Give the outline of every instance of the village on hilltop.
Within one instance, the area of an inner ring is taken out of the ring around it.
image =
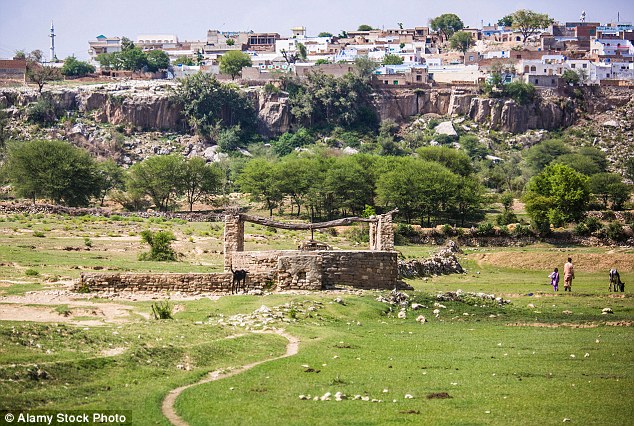
[[[342,31],[337,35],[326,32],[310,35],[305,26],[292,27],[288,36],[270,32],[208,30],[205,40],[181,41],[176,34],[139,34],[134,41],[122,36],[99,35],[89,43],[89,61],[100,75],[141,78],[179,78],[199,72],[214,74],[220,79],[234,79],[237,75],[225,75],[220,66],[221,58],[229,52],[240,52],[250,58],[250,65],[242,66],[240,78],[255,84],[274,80],[283,75],[302,77],[308,72],[318,70],[330,75],[341,76],[353,70],[352,66],[358,58],[367,58],[379,65],[373,72],[374,84],[386,87],[426,87],[430,85],[477,84],[487,80],[493,71],[501,73],[505,83],[517,80],[539,87],[556,88],[573,82],[594,85],[631,85],[634,80],[634,25],[628,22],[604,23],[587,21],[583,11],[578,22],[557,22],[546,15],[530,11],[520,10],[499,20],[497,24],[473,28],[465,27],[458,16],[448,13],[430,20],[429,26],[406,28],[400,23],[394,28],[377,29],[367,25],[360,25],[357,30]],[[107,57],[129,47],[134,46],[144,52],[163,51],[169,59],[169,66],[163,69],[120,66]],[[0,78],[24,75],[27,66],[23,52],[14,59],[0,61]],[[54,31],[51,25],[51,61],[45,64],[61,68],[62,62],[56,60],[54,49]]]

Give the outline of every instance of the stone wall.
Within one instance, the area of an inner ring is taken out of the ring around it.
[[[271,277],[280,290],[319,290],[325,287],[340,285],[347,285],[355,287],[376,289],[383,288],[394,288],[398,277],[397,253],[384,251],[346,251],[332,250],[311,252],[291,250],[283,251],[250,251],[233,253],[232,260],[234,269],[244,269],[251,273],[258,274]]]
[[[323,286],[346,285],[368,289],[391,289],[396,286],[398,279],[398,272],[397,253],[384,251],[324,251],[318,252],[322,257],[323,272]]]
[[[232,273],[126,273],[109,274],[105,273],[82,273],[80,279],[75,285],[75,290],[82,290],[87,289],[92,292],[118,292],[122,291],[155,292],[180,292],[184,293],[207,292],[231,292]],[[246,286],[248,290],[265,288],[269,277],[251,273],[247,275]]]

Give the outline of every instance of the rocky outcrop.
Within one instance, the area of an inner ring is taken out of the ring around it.
[[[105,122],[116,125],[123,124],[146,130],[174,130],[176,131],[185,130],[187,126],[184,118],[182,114],[182,107],[167,96],[145,97],[127,97],[121,98],[110,96],[106,96],[104,103],[99,108],[98,97],[88,98],[92,101],[91,106],[96,106],[95,117],[96,121]]]
[[[577,120],[577,108],[581,107],[588,112],[608,110],[613,105],[626,104],[632,97],[632,90],[612,88],[599,90],[588,88],[584,101],[558,96],[555,92],[543,91],[536,101],[527,105],[521,105],[512,100],[482,98],[472,89],[455,88],[451,89],[401,89],[377,90],[373,96],[373,103],[380,120],[392,119],[399,122],[420,114],[457,115],[466,116],[478,123],[499,131],[519,133],[532,129],[556,130],[570,126]],[[175,83],[163,81],[138,82],[130,81],[102,85],[46,90],[56,104],[65,110],[93,111],[98,121],[147,130],[165,130],[182,131],[188,129],[182,114],[181,107],[169,97],[170,89]],[[287,96],[282,93],[266,94],[258,88],[251,88],[246,91],[258,113],[258,130],[264,137],[275,137],[290,130],[292,120]],[[0,93],[0,108],[22,107],[38,99],[37,91],[30,89],[2,89]]]
[[[249,92],[250,99],[252,99],[256,108],[258,116],[258,131],[262,136],[271,137],[277,136],[289,131],[291,127],[291,119],[290,108],[288,102],[288,97],[277,94],[266,94],[258,90],[253,90]]]
[[[566,98],[539,98],[533,103],[526,105],[521,105],[512,100],[482,98],[472,91],[462,89],[446,90],[448,89],[414,90],[401,90],[379,91],[375,98],[374,104],[381,120],[390,119],[397,121],[403,121],[410,117],[415,115],[432,113],[440,115],[457,115],[466,116],[479,124],[489,125],[491,129],[513,133],[520,133],[532,129],[541,129],[552,130],[567,127],[574,123],[577,117],[574,103]]]

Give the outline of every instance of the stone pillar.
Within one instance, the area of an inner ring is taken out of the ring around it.
[[[244,251],[244,222],[240,219],[240,215],[225,215],[224,242],[224,271],[226,272],[230,271],[232,264],[232,257],[234,252],[239,252]]]
[[[369,225],[369,248],[372,252],[373,251],[377,250],[377,222],[370,222]]]
[[[394,236],[392,218],[391,214],[380,215],[377,225],[376,240],[376,250],[381,251],[394,251]]]

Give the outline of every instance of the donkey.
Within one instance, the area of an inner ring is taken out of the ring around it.
[[[609,291],[613,291],[618,292],[616,291],[624,292],[624,287],[625,283],[621,281],[619,273],[617,269],[614,268],[610,270],[609,277],[610,278]]]
[[[241,287],[244,293],[246,290],[246,283],[247,271],[242,269],[234,271],[231,266],[230,269],[233,275],[231,289],[232,294],[238,293]]]

